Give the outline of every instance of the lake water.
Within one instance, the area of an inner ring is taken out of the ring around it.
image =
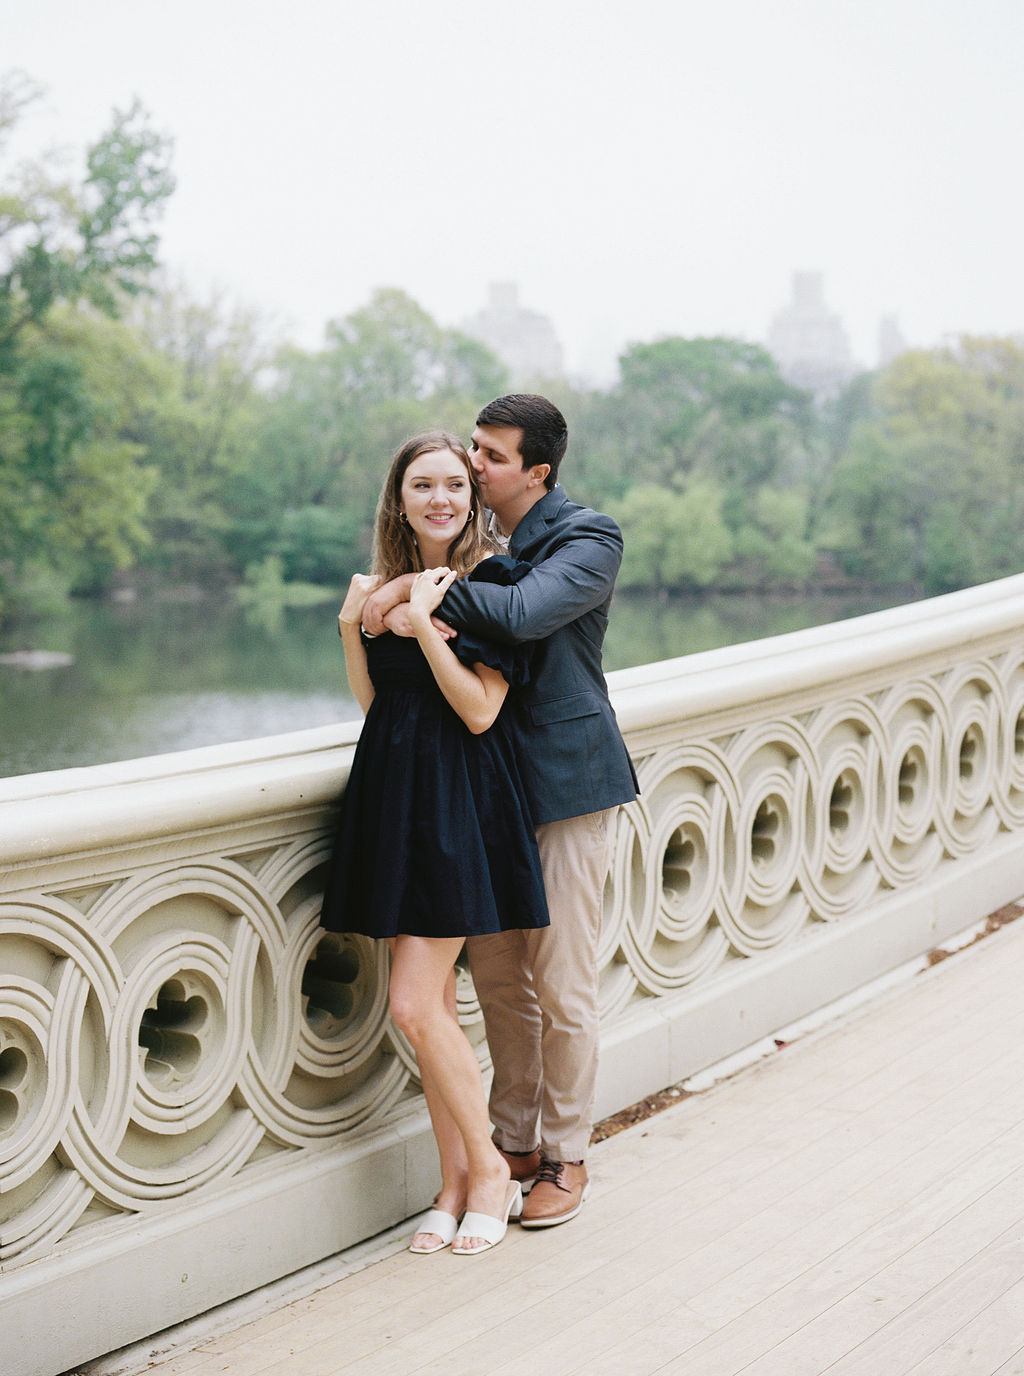
[[[335,618],[338,604],[285,612],[277,623],[259,626],[225,603],[144,601],[121,605],[75,601],[66,614],[31,627],[0,632],[0,655],[27,647],[72,655],[73,663],[34,671],[0,663],[0,777],[112,761],[301,729],[356,717],[359,711],[348,694]],[[604,662],[608,671],[821,624],[892,605],[901,598],[720,598],[661,602],[619,594],[614,600]]]

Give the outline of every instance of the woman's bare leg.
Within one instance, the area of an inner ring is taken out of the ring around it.
[[[468,1165],[462,1136],[454,1119],[447,1109],[439,1090],[428,1073],[420,1065],[420,1078],[439,1152],[442,1186],[433,1206],[459,1219],[465,1210],[468,1190]],[[455,971],[453,966],[445,985],[445,1008],[452,1021],[458,1026]],[[442,1240],[436,1234],[416,1233],[412,1245],[419,1247],[438,1246]]]
[[[468,1176],[466,1196],[466,1209],[501,1218],[510,1175],[508,1166],[491,1141],[489,1118],[477,1056],[452,1013],[448,990],[456,959],[463,944],[462,938],[423,938],[400,935],[392,942],[391,1007],[392,1015],[415,1049],[429,1103],[433,1097],[432,1118],[437,1110],[442,1133],[437,1144],[454,1164],[452,1124],[461,1139]],[[459,1249],[476,1250],[483,1240],[470,1238]]]

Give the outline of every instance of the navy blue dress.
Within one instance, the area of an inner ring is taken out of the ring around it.
[[[508,698],[491,729],[472,735],[445,699],[416,640],[387,633],[365,642],[374,697],[362,727],[342,805],[320,921],[327,930],[382,938],[403,934],[431,937],[460,937],[547,926],[549,921],[535,833],[506,718]],[[461,634],[450,644],[464,663],[482,662],[500,671],[513,688],[526,680],[529,654]],[[530,567],[496,555],[478,565],[469,578],[506,583],[517,581]]]

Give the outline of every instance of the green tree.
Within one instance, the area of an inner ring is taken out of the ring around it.
[[[705,480],[692,483],[685,493],[668,492],[650,483],[634,487],[610,510],[622,529],[625,549],[619,582],[622,587],[650,589],[658,593],[699,590],[712,585],[732,551],[732,538],[722,517],[722,491],[713,483]]]
[[[142,345],[160,364],[158,384],[140,401],[133,427],[158,475],[147,518],[154,543],[144,563],[176,581],[234,577],[251,561],[248,552],[234,547],[229,496],[232,484],[249,472],[269,407],[261,379],[271,360],[256,317],[244,309],[230,309],[218,298],[200,304],[180,288],[164,287],[136,305],[131,318]]]
[[[87,151],[87,175],[80,186],[52,182],[42,167],[32,163],[10,176],[8,187],[0,195],[0,347],[8,351],[29,326],[41,326],[56,303],[88,302],[110,315],[118,315],[122,294],[134,295],[145,289],[155,265],[158,240],[154,225],[174,187],[168,138],[152,130],[143,107],[137,101],[126,111],[115,111],[109,130]],[[5,153],[21,113],[41,93],[26,79],[14,73],[0,81],[0,153]]]
[[[620,358],[620,382],[606,394],[583,407],[582,446],[589,451],[591,500],[627,501],[636,486],[643,486],[652,519],[660,530],[661,519],[654,511],[652,490],[661,490],[666,510],[674,509],[673,495],[687,498],[693,510],[703,515],[713,509],[729,535],[731,568],[714,543],[714,581],[737,585],[803,582],[810,574],[816,555],[810,533],[810,480],[818,461],[816,421],[809,395],[784,382],[771,355],[759,346],[725,338],[669,339],[631,346]],[[677,585],[704,586],[707,579],[680,574]],[[631,568],[653,567],[649,547]],[[637,527],[633,539],[650,541]]]
[[[894,448],[876,427],[864,427],[853,434],[850,447],[837,465],[823,529],[823,540],[848,575],[868,583],[896,586],[912,583],[920,577],[918,516],[920,498],[910,469],[901,463]]]
[[[816,561],[816,546],[808,536],[808,496],[803,489],[780,490],[766,487],[757,492],[751,503],[752,522],[739,526],[734,535],[734,553],[736,564],[731,580],[745,587],[761,584],[803,587],[810,580]]]
[[[503,391],[504,369],[482,345],[438,324],[412,299],[396,289],[381,289],[363,307],[328,327],[324,349],[314,353],[288,348],[278,354],[266,398],[266,411],[249,464],[228,483],[229,540],[244,565],[257,562],[272,553],[281,557],[286,578],[338,582],[367,561],[375,502],[392,453],[408,435],[430,428],[446,428],[465,438],[481,402]]]
[[[0,601],[30,561],[78,571],[93,564],[129,562],[145,535],[139,516],[148,479],[135,468],[141,453],[130,437],[113,429],[96,388],[96,362],[90,359],[90,345],[97,336],[95,311],[115,318],[125,297],[143,290],[155,265],[157,241],[153,225],[173,187],[167,139],[153,131],[137,103],[126,112],[115,112],[110,128],[88,152],[86,176],[80,185],[53,181],[39,163],[3,172],[0,198]],[[19,119],[40,92],[26,77],[12,73],[0,81],[0,154],[6,156]]]
[[[1019,571],[1024,560],[1024,346],[1012,339],[964,337],[954,345],[904,354],[874,380],[871,415],[853,427],[849,448],[836,467],[826,512],[828,542],[847,569],[876,581],[915,581],[931,594]]]
[[[698,474],[745,492],[772,481],[779,484],[803,480],[808,468],[813,417],[810,396],[784,382],[772,357],[760,346],[723,338],[670,338],[631,346],[619,359],[620,379],[590,421],[599,425],[608,458],[634,481],[653,482],[665,488],[683,489],[690,476]]]
[[[137,416],[158,387],[162,363],[124,322],[93,313],[59,306],[50,314],[42,356],[58,359],[86,421],[65,439],[63,460],[54,474],[54,489],[44,492],[39,509],[40,529],[46,532],[46,546],[65,550],[75,587],[100,587],[115,569],[130,567],[149,543],[148,504],[159,475],[138,433]],[[45,417],[53,418],[52,391],[43,403]],[[27,372],[34,366],[29,353]]]

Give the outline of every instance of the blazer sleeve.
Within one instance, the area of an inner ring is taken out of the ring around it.
[[[592,511],[559,534],[551,553],[542,550],[539,559],[530,559],[528,550],[524,552],[533,567],[513,585],[507,587],[460,580],[444,597],[439,614],[458,630],[472,632],[508,644],[518,644],[545,638],[607,601],[612,591],[622,557],[622,535],[613,519]]]
[[[499,672],[510,687],[520,689],[526,686],[530,678],[530,661],[533,651],[533,643],[514,644],[481,635],[464,628],[449,644],[459,660],[468,665],[481,663]],[[482,561],[468,576],[468,583],[504,587],[514,585],[531,571],[530,564],[502,555],[496,555]]]

